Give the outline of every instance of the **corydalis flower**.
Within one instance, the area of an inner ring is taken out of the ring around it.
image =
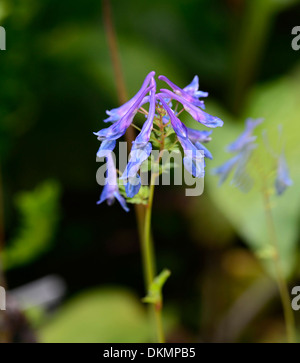
[[[106,200],[108,204],[108,205],[112,205],[116,199],[118,200],[124,210],[127,212],[129,211],[129,208],[127,207],[125,199],[121,196],[119,190],[117,180],[117,172],[116,170],[114,161],[111,153],[106,156],[106,164],[107,168],[106,175],[106,183],[103,189],[100,199],[97,203],[97,204],[101,204],[102,203]]]
[[[204,156],[210,159],[213,159],[212,155],[208,149],[203,145],[203,143],[207,143],[211,141],[211,137],[210,136],[212,133],[212,131],[204,131],[196,130],[189,128],[187,128],[188,133],[188,137],[198,150],[202,150],[204,152]]]
[[[275,182],[275,187],[277,195],[281,195],[285,192],[287,188],[293,185],[293,181],[291,179],[289,175],[289,171],[284,152],[283,151],[279,157],[278,156],[277,171],[277,176]]]
[[[217,117],[215,117],[210,115],[194,105],[194,104],[189,101],[184,97],[178,95],[166,89],[161,89],[162,94],[161,94],[164,98],[168,97],[181,103],[184,108],[194,119],[195,120],[207,127],[211,128],[222,127],[224,122]]]
[[[186,169],[195,177],[199,178],[204,176],[204,169],[203,156],[192,143],[188,136],[188,130],[186,126],[176,117],[174,113],[161,96],[158,96],[161,102],[168,114],[170,118],[172,126],[185,153],[184,164]]]
[[[204,131],[189,129],[181,122],[177,116],[178,112],[177,109],[179,104],[182,104],[184,110],[190,113],[193,118],[205,126],[211,128],[219,127],[223,125],[223,121],[204,112],[204,102],[198,99],[209,96],[206,92],[199,91],[199,80],[196,75],[193,80],[189,85],[182,89],[173,83],[166,77],[160,75],[159,79],[164,81],[172,88],[173,92],[162,88],[158,94],[156,92],[155,72],[150,72],[145,79],[140,90],[130,101],[119,107],[107,112],[109,116],[104,122],[112,122],[111,126],[101,130],[95,134],[102,143],[96,156],[109,158],[116,145],[116,140],[123,136],[128,128],[132,123],[135,116],[139,111],[146,114],[146,121],[143,126],[141,131],[133,143],[128,164],[121,178],[125,185],[127,195],[130,199],[137,194],[141,186],[139,171],[142,163],[148,159],[153,148],[152,144],[150,140],[154,123],[163,122],[162,128],[166,127],[166,124],[170,123],[185,153],[184,164],[187,170],[195,177],[204,177],[204,156],[208,158],[212,158],[211,154],[203,145],[211,140],[211,131]],[[113,192],[107,188],[102,199],[107,195],[114,196],[120,201],[120,196],[116,190]],[[146,111],[142,106],[149,102],[149,111]],[[176,103],[175,110],[173,110],[173,103]]]
[[[188,102],[196,106],[200,107],[205,108],[204,102],[199,100],[200,97],[207,97],[208,95],[209,94],[199,91],[198,90],[199,86],[198,81],[198,76],[197,78],[195,77],[191,84],[186,87],[182,89],[169,80],[167,77],[163,76],[159,76],[158,78],[163,81],[167,83],[173,90],[173,91],[176,95],[180,96],[186,100]]]
[[[219,185],[222,185],[226,181],[233,170],[235,169],[234,175],[232,180],[232,184],[239,188],[243,191],[247,191],[251,188],[253,183],[251,178],[247,172],[247,164],[251,157],[253,151],[257,146],[255,143],[257,137],[253,135],[254,129],[263,122],[263,119],[259,119],[255,120],[251,119],[247,119],[246,124],[245,131],[227,148],[228,152],[237,153],[235,156],[221,166],[213,170],[212,173],[220,176]]]
[[[150,81],[155,74],[155,72],[150,72],[145,79],[140,90],[138,92],[134,97],[123,105],[117,108],[110,110],[106,111],[107,115],[109,115],[109,118],[105,119],[104,122],[113,122],[117,121],[122,118],[139,98],[143,93],[143,92],[147,87],[149,85]]]

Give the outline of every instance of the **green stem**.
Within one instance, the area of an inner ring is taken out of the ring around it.
[[[282,270],[280,256],[279,247],[276,232],[275,225],[272,213],[270,202],[270,197],[268,191],[264,190],[263,193],[265,210],[270,241],[274,249],[274,253],[272,254],[278,286],[281,298],[284,314],[287,334],[287,338],[289,343],[296,343],[296,333],[295,320],[293,312],[291,306],[289,290],[288,285]]]
[[[155,271],[155,263],[153,243],[151,236],[151,231],[152,209],[154,196],[155,182],[156,177],[152,177],[150,188],[149,201],[146,210],[145,217],[144,238],[142,252],[143,250],[143,261],[145,273],[146,283],[147,292],[148,292],[156,274]],[[161,343],[165,342],[164,332],[162,318],[162,305],[157,306],[151,305],[152,315],[153,313],[155,323],[156,331],[156,336],[157,342]]]

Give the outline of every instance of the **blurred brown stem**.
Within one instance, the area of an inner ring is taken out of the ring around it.
[[[106,35],[109,47],[112,64],[114,72],[115,80],[117,88],[118,99],[120,104],[124,104],[128,99],[127,92],[123,75],[121,63],[119,53],[116,34],[112,18],[112,11],[111,7],[110,0],[103,0],[103,17],[105,28]],[[144,227],[143,229],[145,214],[145,207],[141,205],[135,205],[135,209],[137,220],[138,226],[138,230],[141,241],[142,240]],[[128,128],[125,137],[128,145],[131,145],[135,138],[135,132],[133,128]]]

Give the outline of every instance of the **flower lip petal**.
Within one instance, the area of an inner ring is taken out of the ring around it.
[[[186,92],[192,96],[196,98],[205,98],[209,96],[209,93],[207,92],[199,91],[199,78],[196,74],[193,79],[191,83],[183,89]]]
[[[116,199],[119,201],[122,207],[125,211],[129,211],[125,200],[120,194],[117,181],[117,173],[115,165],[111,151],[106,157],[106,183],[103,189],[100,199],[97,203],[98,205],[102,203],[106,200],[108,204],[108,205],[112,205]]]
[[[177,95],[174,93],[166,89],[160,89],[163,95],[167,95],[167,97],[170,97],[176,100],[181,103],[187,112],[190,113],[193,118],[204,125],[211,128],[222,127],[224,123],[222,120],[217,117],[212,116],[205,112],[201,110],[192,104],[182,97]]]
[[[189,93],[179,87],[172,82],[166,77],[162,75],[157,78],[165,82],[172,88],[174,93],[182,97],[187,101],[198,107],[202,107],[204,106],[204,102],[199,100]]]

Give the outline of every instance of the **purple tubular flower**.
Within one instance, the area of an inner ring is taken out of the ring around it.
[[[251,144],[255,141],[257,137],[252,135],[255,128],[263,122],[263,119],[260,119],[254,120],[250,118],[246,120],[246,128],[244,132],[239,136],[237,140],[230,144],[227,150],[230,152],[238,152],[242,150],[247,144]]]
[[[176,100],[181,103],[187,112],[197,121],[210,128],[222,127],[224,123],[223,122],[222,120],[216,117],[210,115],[200,109],[189,102],[184,98],[166,89],[161,89],[161,92],[168,97],[169,97]]]
[[[129,191],[129,194],[133,196],[138,193],[141,184],[139,182],[139,187],[134,188],[130,188],[130,179],[138,177],[136,176],[143,162],[148,159],[152,150],[152,145],[149,141],[153,127],[153,122],[155,114],[155,109],[156,101],[155,97],[156,89],[156,84],[153,78],[151,82],[152,89],[150,93],[149,103],[150,103],[148,116],[146,122],[145,122],[141,131],[133,143],[132,149],[130,155],[130,159],[128,164],[123,174],[121,179],[125,180],[128,179],[128,188],[125,189]],[[129,197],[128,192],[127,195]]]
[[[125,199],[120,195],[118,186],[117,181],[117,174],[113,158],[111,153],[106,156],[107,164],[107,170],[106,183],[103,189],[100,199],[97,203],[98,205],[102,203],[106,200],[108,204],[108,205],[112,205],[116,199],[118,200],[123,209],[127,212],[130,210],[127,206]]]
[[[287,188],[293,185],[293,181],[291,179],[289,175],[289,171],[288,167],[284,153],[282,153],[279,157],[278,159],[277,176],[275,183],[276,192],[279,196],[283,194]]]
[[[116,145],[116,140],[104,140],[101,145],[97,153],[97,157],[102,158],[100,157],[105,157],[113,151]]]
[[[115,122],[122,118],[130,109],[135,103],[139,98],[140,96],[147,87],[155,75],[155,71],[151,71],[146,77],[139,92],[130,100],[121,106],[119,107],[106,112],[110,117],[104,120],[104,122]],[[147,101],[146,99],[144,103],[148,102]]]
[[[134,142],[134,146],[137,148],[144,148],[148,143],[150,139],[151,134],[153,127],[153,122],[155,114],[156,98],[155,99],[156,89],[156,84],[154,79],[152,77],[150,85],[152,88],[150,92],[149,103],[150,101],[149,111],[147,119],[143,126],[143,127],[140,133]]]
[[[191,141],[195,146],[198,150],[202,150],[204,152],[204,156],[210,159],[213,159],[212,155],[210,152],[202,143],[207,143],[212,140],[211,139],[210,135],[212,134],[212,131],[206,131],[196,130],[189,128],[187,128],[188,132],[188,136]]]
[[[212,170],[212,174],[215,175],[219,175],[220,177],[219,182],[219,186],[221,186],[228,178],[231,172],[237,164],[239,160],[240,156],[241,155],[236,155],[236,156],[232,158],[225,163],[219,167]]]
[[[219,167],[212,170],[212,175],[220,175],[219,186],[220,186],[227,180],[231,172],[235,167],[236,169],[231,183],[240,189],[241,191],[246,192],[250,190],[253,184],[252,178],[248,174],[246,170],[247,164],[251,156],[253,151],[257,146],[253,143],[247,143],[244,147],[239,153],[225,163]]]
[[[165,82],[172,88],[174,93],[177,95],[181,96],[183,98],[188,102],[189,102],[194,105],[200,107],[205,108],[204,103],[202,100],[201,102],[198,98],[200,97],[195,97],[195,93],[193,87],[196,85],[190,86],[192,85],[187,86],[188,88],[188,92],[183,89],[182,89],[169,80],[167,77],[161,75],[161,76],[157,77],[161,80]]]
[[[128,111],[123,117],[108,128],[100,130],[100,131],[94,134],[98,136],[98,140],[103,141],[114,141],[124,135],[127,129],[131,124],[145,96],[154,86],[150,86],[143,91],[135,102]],[[113,143],[106,142],[102,142],[99,150],[97,155],[98,157],[105,156],[112,150]]]
[[[141,187],[141,179],[138,173],[135,176],[128,178],[128,180],[125,186],[126,193],[128,198],[133,198],[139,191]]]
[[[170,118],[172,126],[174,130],[177,135],[178,139],[181,144],[183,149],[186,156],[184,159],[184,164],[186,169],[195,177],[199,178],[204,177],[204,157],[203,153],[196,148],[188,137],[188,130],[184,124],[177,118],[171,108],[167,105],[162,96],[158,95],[158,97],[168,114]]]
[[[197,76],[195,76],[191,83],[183,89],[185,92],[189,94],[193,97],[199,99],[201,96],[201,98],[205,98],[208,97],[209,94],[207,92],[199,91],[199,77]]]
[[[252,155],[253,151],[257,146],[256,144],[251,143],[247,145],[246,145],[238,155],[239,159],[237,163],[235,172],[232,180],[232,184],[236,186],[238,188],[243,192],[247,192],[252,188],[253,184],[253,180],[249,175],[247,171],[247,165]]]

